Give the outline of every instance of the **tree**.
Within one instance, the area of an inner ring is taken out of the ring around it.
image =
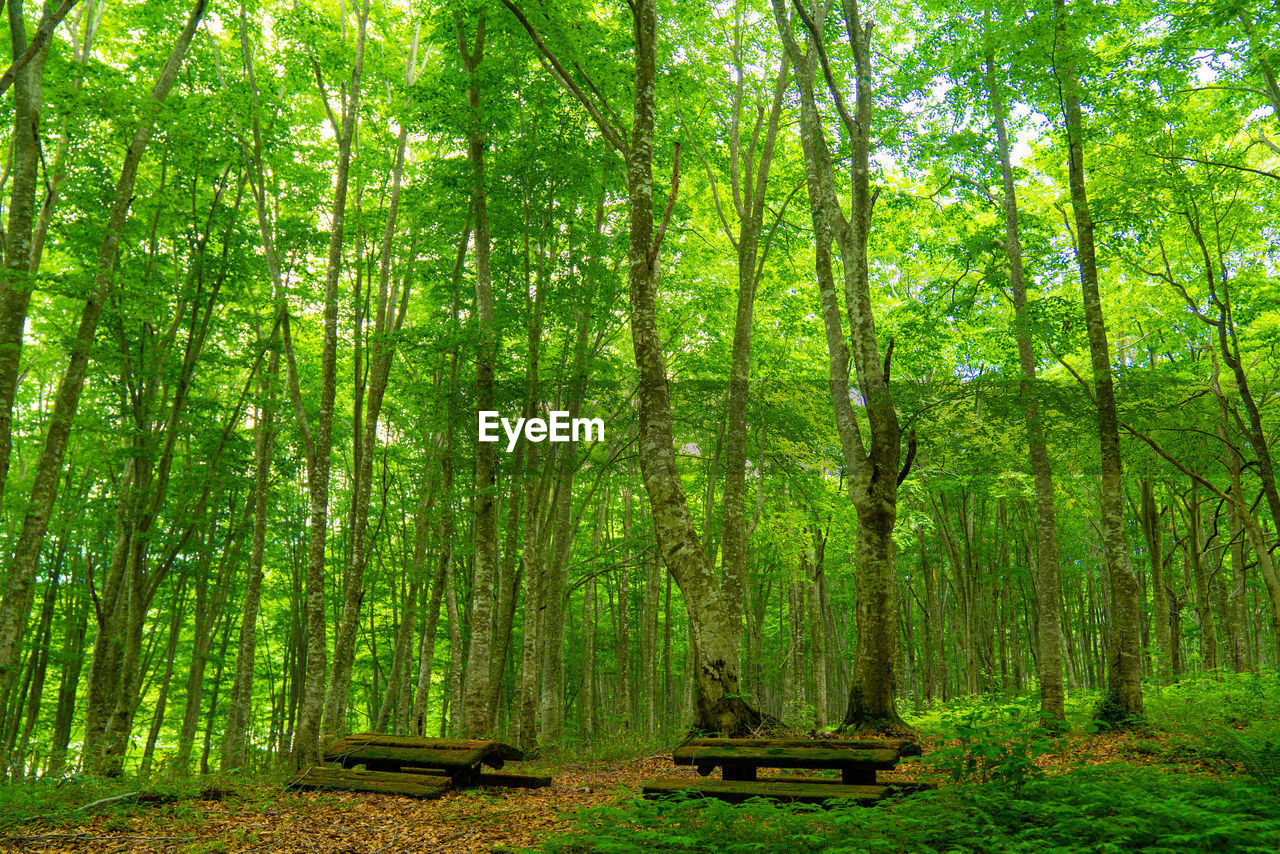
[[[803,24],[807,49],[802,51],[793,31],[791,17],[782,0],[774,0],[775,19],[789,52],[801,98],[801,137],[816,245],[815,265],[829,356],[830,393],[847,473],[847,495],[858,514],[858,530],[855,562],[858,588],[858,640],[854,672],[843,727],[894,732],[905,727],[896,709],[894,668],[897,648],[896,546],[892,537],[897,514],[897,489],[909,471],[911,451],[904,466],[901,456],[901,431],[889,383],[893,343],[881,354],[876,332],[868,263],[868,244],[876,195],[871,189],[869,172],[872,110],[871,26],[863,27],[856,0],[843,3],[841,10],[856,73],[855,114],[850,116],[832,74],[821,36],[826,21],[796,5],[797,16]],[[819,64],[853,149],[851,214],[847,219],[837,197],[829,147],[818,110],[814,76]],[[849,390],[849,360],[851,352],[869,427],[870,445],[864,440]],[[834,241],[844,270],[843,300],[837,295],[830,251]],[[844,322],[849,324],[849,340],[845,339]]]

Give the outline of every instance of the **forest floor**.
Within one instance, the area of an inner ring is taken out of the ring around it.
[[[554,774],[553,786],[540,789],[478,789],[454,791],[434,800],[360,793],[282,791],[279,784],[210,785],[179,791],[153,791],[85,811],[56,796],[48,802],[64,804],[59,810],[31,810],[23,816],[1,816],[0,849],[17,851],[170,852],[278,852],[284,854],[519,851],[537,847],[548,837],[573,832],[575,814],[582,809],[633,800],[644,778],[694,775],[693,768],[672,766],[668,752],[624,760],[522,762],[522,771]],[[1180,773],[1213,774],[1221,771],[1190,755],[1176,762],[1177,751],[1168,734],[1108,733],[1066,735],[1053,752],[1035,759],[1048,772],[1118,761],[1176,767]],[[885,781],[942,780],[938,770],[911,763],[881,776]],[[926,751],[942,746],[941,738],[924,738]]]

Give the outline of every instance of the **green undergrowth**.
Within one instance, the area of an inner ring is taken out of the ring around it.
[[[175,825],[200,823],[209,801],[234,801],[238,810],[264,812],[279,808],[282,800],[291,800],[300,796],[281,791],[285,781],[281,774],[239,774],[183,778],[156,777],[145,781],[131,776],[110,778],[75,775],[60,779],[36,779],[0,786],[0,833],[9,833],[18,828],[37,824],[42,827],[54,828],[78,825],[100,815],[119,820],[142,814]]]
[[[734,806],[714,799],[636,800],[623,805],[593,808],[578,814],[576,830],[548,841],[542,850],[551,854],[712,851],[722,854],[763,854],[767,852],[1219,852],[1273,852],[1280,849],[1280,793],[1250,779],[1227,779],[1114,763],[1045,776],[1016,787],[1000,782],[952,786],[891,801],[876,807],[780,805],[760,800]]]
[[[1235,673],[1219,670],[1186,676],[1174,683],[1164,685],[1149,679],[1144,685],[1144,714],[1141,720],[1133,722],[1136,728],[1163,731],[1182,731],[1218,727],[1242,728],[1260,720],[1280,720],[1280,673]],[[995,713],[1011,705],[1027,711],[1039,710],[1039,691],[1033,686],[1025,691],[958,697],[923,711],[903,715],[908,723],[923,734],[947,735],[951,729],[949,719],[973,712]],[[1068,728],[1080,732],[1094,732],[1107,727],[1095,717],[1103,697],[1095,690],[1077,690],[1067,693],[1065,704]]]
[[[1158,764],[1177,769],[1249,776],[1272,788],[1280,788],[1280,675],[1217,672],[1191,675],[1173,684],[1144,686],[1145,713],[1123,730],[1129,737],[1117,747],[1123,756],[1143,764]],[[1039,699],[1034,691],[1017,694],[957,698],[907,720],[926,738],[942,744],[926,759],[953,779],[979,781],[1002,776],[1018,782],[1020,762],[1030,762],[1044,754],[1069,749],[1069,743],[1039,725]],[[1097,692],[1077,692],[1067,697],[1066,733],[1077,736],[1115,731],[1115,726],[1094,717],[1100,703]],[[1034,769],[1022,768],[1034,777]]]

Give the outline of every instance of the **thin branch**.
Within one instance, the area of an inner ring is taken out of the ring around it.
[[[1265,98],[1268,97],[1266,93],[1260,90],[1247,87],[1215,85],[1207,85],[1207,86],[1184,88],[1175,90],[1176,94],[1215,90],[1232,91],[1259,95]]]
[[[679,170],[681,147],[680,142],[675,142],[674,149],[671,186],[662,220],[654,239],[647,261],[648,268],[652,269],[658,257],[668,224],[670,220],[677,195],[679,183]]]
[[[61,6],[50,15],[42,18],[37,31],[28,46],[8,68],[0,78],[0,96],[4,93],[14,81],[17,75],[29,62],[34,55],[40,50],[59,24],[76,4],[79,0],[64,0]]]
[[[1165,161],[1178,162],[1189,162],[1246,172],[1280,180],[1280,174],[1255,168],[1193,157],[1165,155],[1152,152],[1142,152],[1148,156]]]
[[[321,94],[326,113],[337,140],[343,139],[343,133],[339,123],[329,103],[329,96],[323,78],[321,69],[318,61],[313,58],[312,65],[316,81]]]
[[[770,250],[772,240],[781,222],[787,208],[791,200],[806,183],[802,182],[797,184],[784,200],[782,205],[777,212],[773,223],[765,239],[760,252],[760,257],[753,281],[758,284],[762,276],[764,264]]]
[[[685,134],[698,157],[704,166],[711,187],[714,204],[726,236],[735,250],[739,249],[738,244],[725,215],[718,191],[718,183],[715,178],[714,173],[708,160],[690,133],[688,124],[684,124]]]
[[[606,140],[619,152],[625,153],[628,146],[623,142],[622,130],[609,123],[594,103],[573,80],[565,68],[540,37],[528,19],[512,0],[502,0],[503,5],[507,7],[530,36],[539,52],[550,65],[554,76],[561,84],[587,111]]]
[[[856,123],[848,113],[842,97],[832,75],[821,36],[812,19],[804,9],[801,0],[793,0],[793,5],[816,48],[823,74],[842,120],[849,134],[854,138],[860,138],[861,134]]]

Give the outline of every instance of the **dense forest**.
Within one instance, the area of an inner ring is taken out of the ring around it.
[[[10,0],[4,95],[3,268],[0,274],[0,765],[7,780],[282,772],[318,760],[324,744],[352,731],[499,739],[546,754],[676,742],[692,730],[742,736],[779,727],[912,736],[929,713],[979,698],[1024,698],[1026,725],[1053,736],[1082,714],[1095,727],[1146,727],[1151,697],[1215,683],[1280,697],[1280,501],[1273,455],[1280,429],[1280,11],[1240,0],[889,1],[269,0]]]

